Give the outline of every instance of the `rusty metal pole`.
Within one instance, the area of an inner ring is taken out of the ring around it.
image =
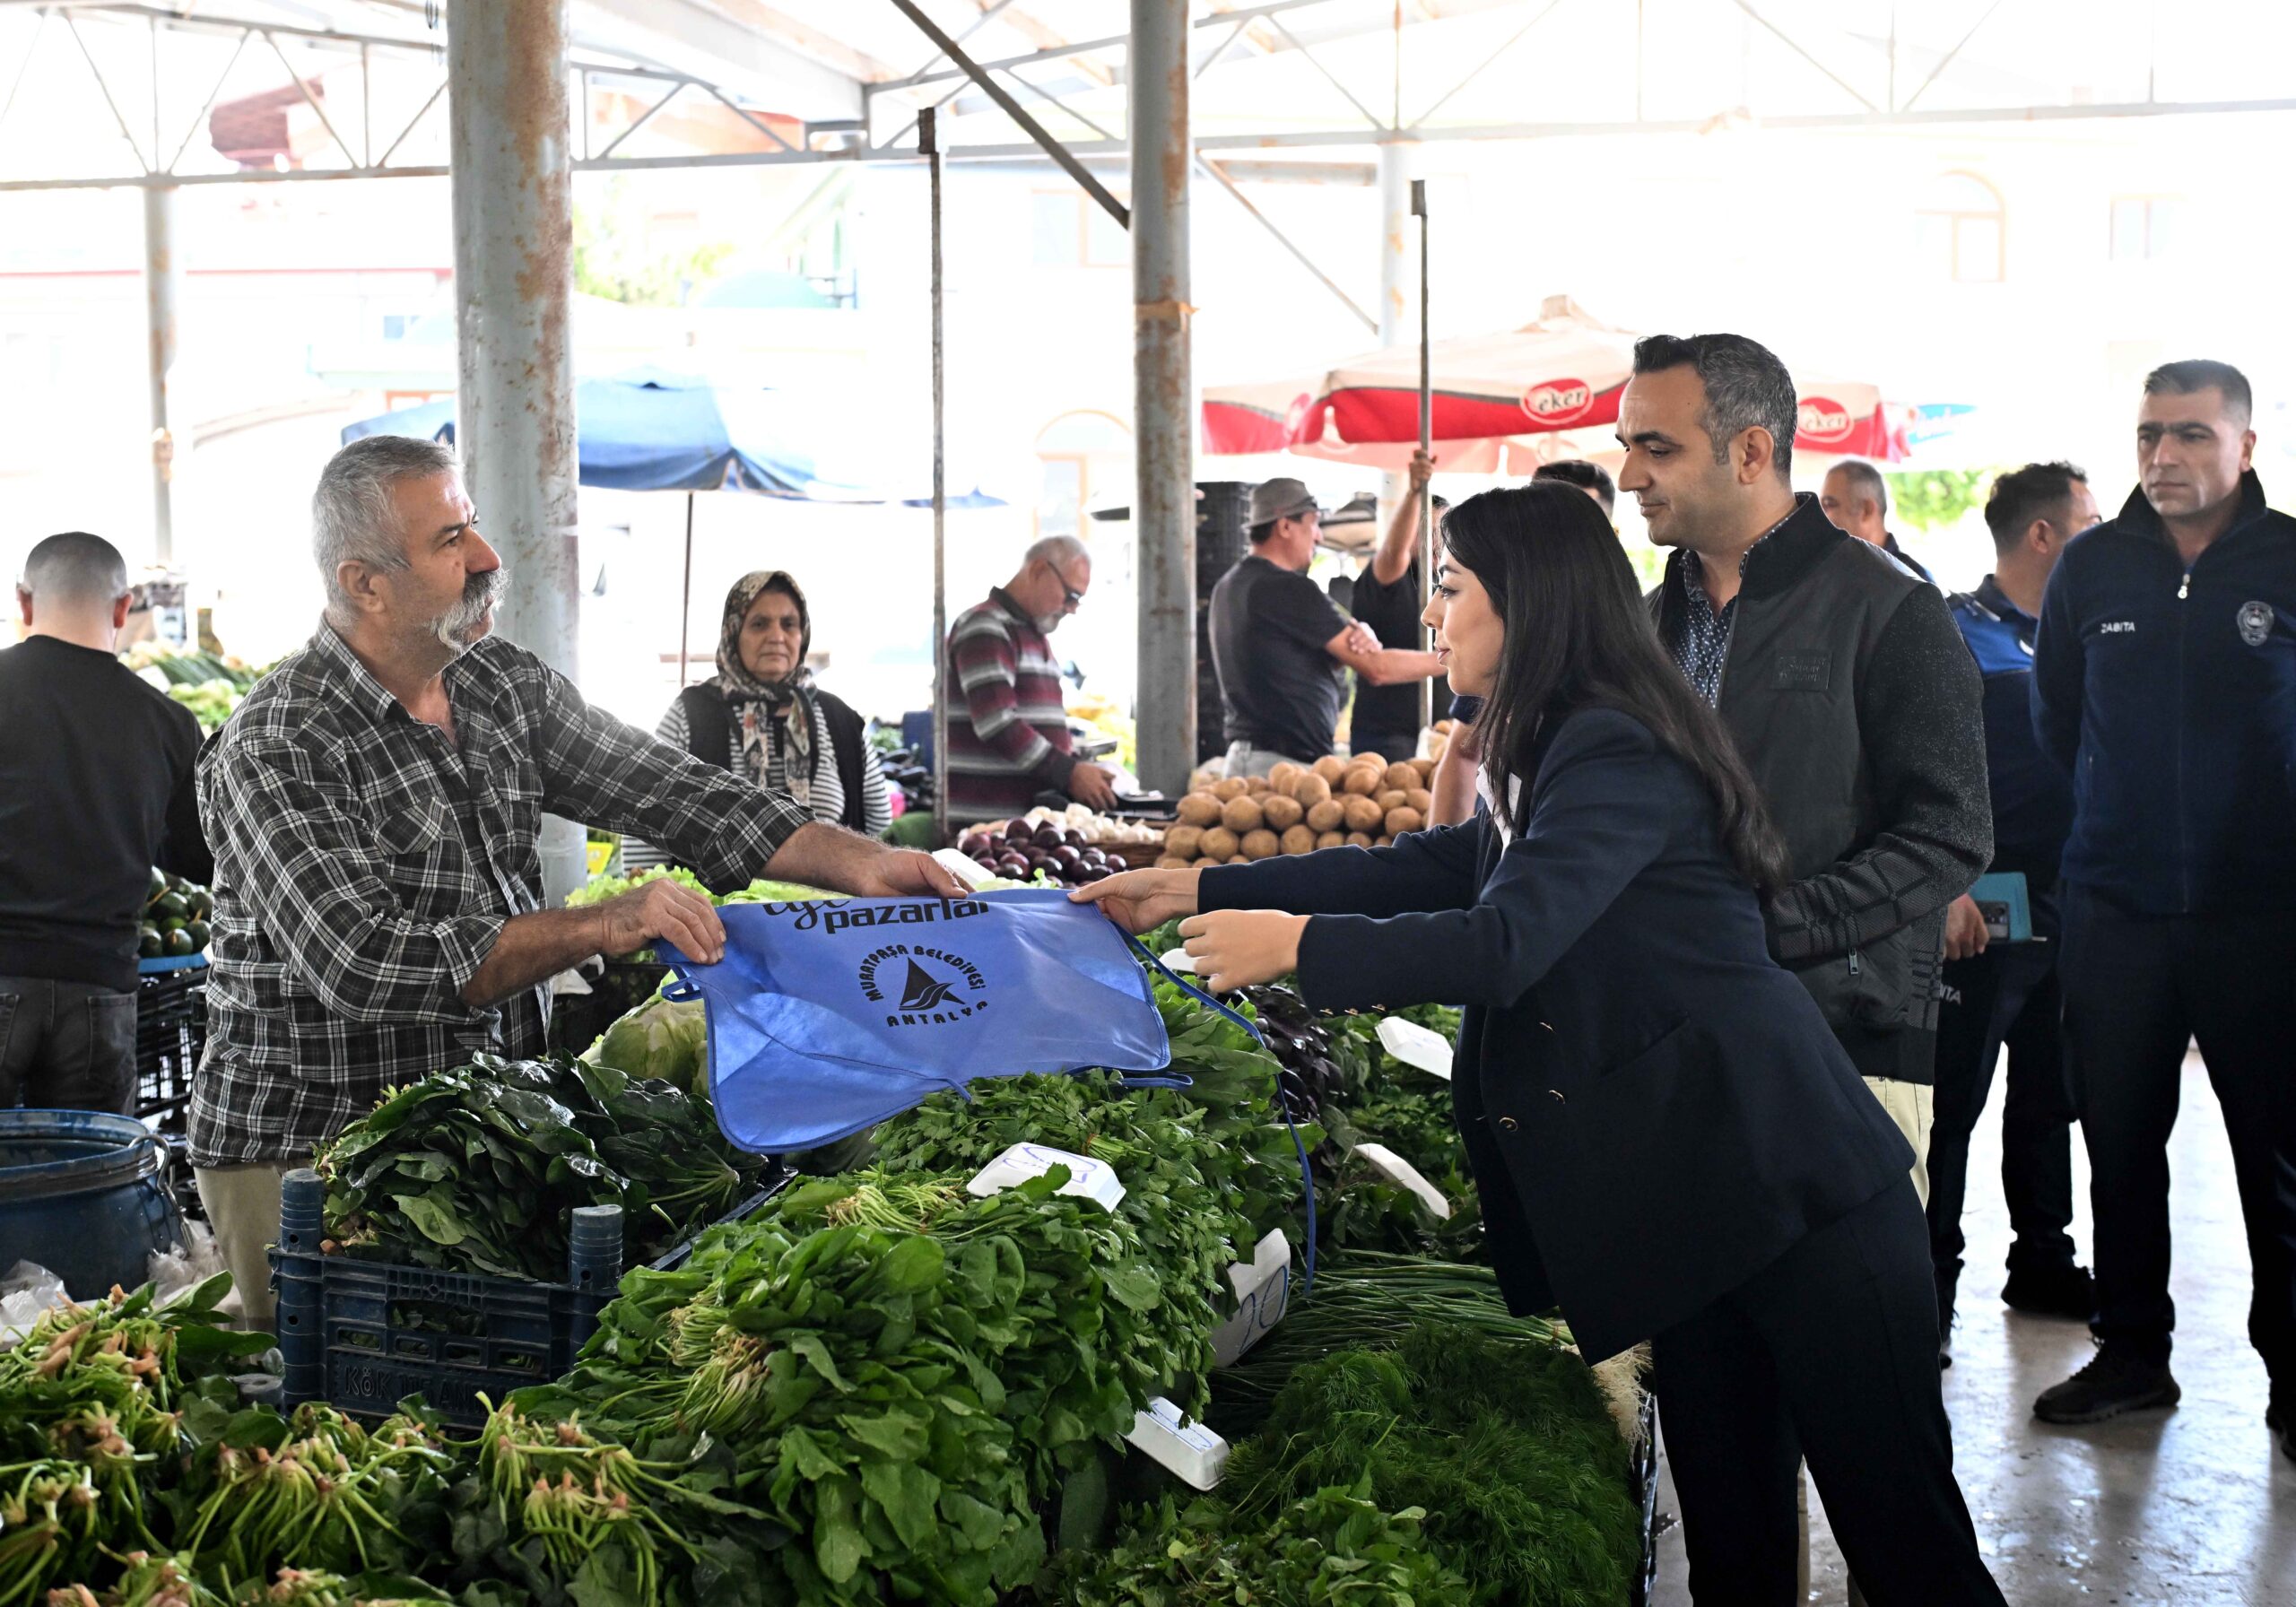
[[[1187,8],[1167,0],[1130,0],[1131,224],[1135,328],[1135,493],[1133,522],[1138,594],[1137,748],[1142,784],[1177,796],[1195,766],[1196,751],[1196,511],[1192,473],[1194,403],[1191,378],[1188,188],[1191,162]]]
[[[918,115],[918,149],[927,158],[929,178],[929,246],[934,578],[933,624],[935,665],[933,717],[934,849],[949,844],[947,747],[951,699],[957,690],[952,682],[952,658],[948,641],[946,572],[943,210],[943,160],[937,139],[936,109],[926,107]]]
[[[570,334],[571,184],[566,0],[455,0],[449,11],[447,57],[459,368],[458,437],[465,479],[482,526],[513,577],[496,629],[570,678],[579,678],[576,425]],[[570,821],[545,815],[540,846],[545,902],[555,904],[586,880],[584,830]]]
[[[1413,259],[1407,248],[1413,226],[1412,198],[1418,145],[1396,135],[1378,146],[1378,173],[1381,206],[1381,232],[1379,263],[1378,343],[1383,349],[1398,345],[1406,338],[1407,310],[1413,296]],[[1411,489],[1407,472],[1389,471],[1382,477],[1380,537]],[[1422,682],[1422,700],[1430,706],[1420,716],[1422,730],[1430,722],[1432,682]]]
[[[164,567],[173,564],[172,501],[171,493],[173,444],[170,415],[169,385],[178,349],[178,318],[183,273],[173,239],[177,187],[153,184],[143,188],[147,315],[154,561]]]

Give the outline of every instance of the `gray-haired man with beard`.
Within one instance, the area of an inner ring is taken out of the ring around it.
[[[216,859],[208,1055],[195,1085],[188,1134],[199,1187],[252,1328],[270,1325],[266,1247],[277,1233],[280,1178],[396,1084],[458,1063],[475,1051],[528,1056],[544,1048],[548,978],[595,954],[628,952],[660,938],[708,962],[723,955],[725,930],[707,899],[665,880],[586,909],[543,909],[536,840],[544,810],[662,844],[713,882],[763,874],[863,896],[961,896],[963,888],[935,862],[815,821],[803,809],[587,707],[572,684],[528,652],[489,635],[507,576],[479,528],[451,452],[430,441],[376,436],[344,447],[324,470],[313,499],[314,547],[328,599],[320,630],[258,685],[201,757],[201,812]]]

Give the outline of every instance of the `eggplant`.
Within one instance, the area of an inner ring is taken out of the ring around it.
[[[1074,849],[1082,850],[1091,846],[1081,831],[1072,828],[1062,831],[1062,841],[1065,846]]]
[[[960,840],[959,850],[969,857],[977,857],[992,847],[992,839],[987,833],[978,830],[972,830],[966,833]]]
[[[1022,818],[1015,818],[1006,822],[1003,830],[1006,838],[1032,838],[1035,829],[1031,822]]]
[[[1083,856],[1073,847],[1064,846],[1049,851],[1051,856],[1058,864],[1063,873],[1072,873],[1080,869],[1085,863]]]

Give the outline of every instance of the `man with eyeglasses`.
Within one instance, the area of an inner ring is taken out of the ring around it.
[[[948,807],[952,820],[971,821],[1017,815],[1031,808],[1043,791],[1059,792],[1098,811],[1112,807],[1117,800],[1111,770],[1079,760],[1072,752],[1057,662],[1048,638],[1082,604],[1091,582],[1091,553],[1074,536],[1046,536],[1029,548],[1016,575],[953,621],[948,643]]]

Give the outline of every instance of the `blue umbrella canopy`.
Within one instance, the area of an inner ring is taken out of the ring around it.
[[[816,465],[832,445],[809,451],[807,443],[820,439],[827,421],[817,401],[763,387],[723,387],[663,369],[644,369],[612,378],[582,380],[577,388],[578,474],[581,484],[615,490],[692,491],[726,490],[825,502],[862,503],[916,499],[888,491],[824,478]],[[341,432],[344,443],[377,433],[455,441],[455,404],[450,400],[419,404],[353,423]],[[1002,505],[977,490],[949,497],[950,506],[978,508]]]

